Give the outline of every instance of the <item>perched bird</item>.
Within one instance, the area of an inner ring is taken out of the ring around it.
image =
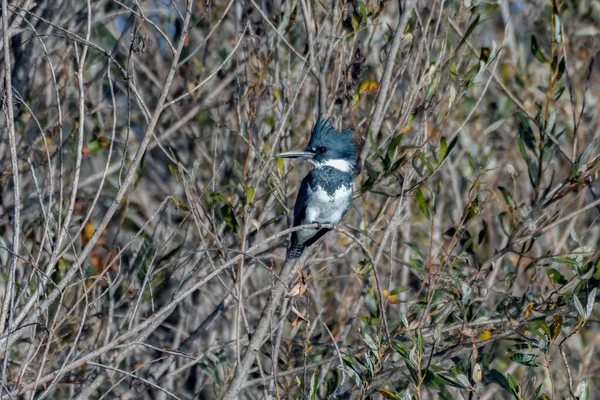
[[[340,133],[335,129],[330,118],[325,119],[320,115],[312,131],[309,143],[304,150],[287,152],[276,155],[280,158],[303,158],[315,166],[302,181],[296,200],[294,211],[294,226],[304,225],[314,223],[336,225],[342,220],[351,202],[352,196],[352,172],[356,164],[355,151],[355,143],[352,135],[353,129],[346,129]],[[306,247],[310,246],[330,230],[326,228],[304,229],[292,232],[291,244],[287,254],[287,259],[298,259]]]

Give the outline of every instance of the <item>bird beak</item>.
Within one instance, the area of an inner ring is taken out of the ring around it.
[[[291,151],[283,153],[280,153],[275,156],[278,158],[295,158],[312,159],[315,155],[315,153],[309,151],[301,150],[294,150],[296,151]]]

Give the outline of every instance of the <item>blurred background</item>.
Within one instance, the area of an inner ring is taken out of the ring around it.
[[[474,1],[294,0],[143,1],[131,0],[2,0],[2,103],[0,144],[1,388],[1,398],[170,398],[193,399],[231,398],[516,399],[600,399],[599,325],[600,237],[600,145],[600,2],[593,0]],[[289,281],[278,275],[284,262],[297,187],[311,166],[275,158],[276,153],[304,147],[320,114],[332,117],[338,129],[353,128],[358,147],[353,202],[341,226],[311,248]],[[275,304],[269,298],[279,284],[288,283],[287,297]],[[266,332],[255,329],[263,318],[270,321]],[[247,346],[259,334],[258,348]]]

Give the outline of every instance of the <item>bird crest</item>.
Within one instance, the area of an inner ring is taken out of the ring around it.
[[[340,132],[333,126],[332,119],[319,116],[319,117],[312,131],[308,145],[306,149],[310,151],[314,151],[318,152],[318,149],[323,148],[332,151],[328,154],[328,158],[336,158],[355,161],[355,154],[356,144],[352,134],[354,132],[351,127]]]

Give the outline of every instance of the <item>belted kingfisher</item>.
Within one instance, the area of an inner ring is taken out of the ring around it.
[[[277,158],[304,158],[315,166],[302,181],[296,200],[294,211],[294,226],[316,223],[336,225],[342,220],[351,202],[352,196],[352,172],[356,164],[355,151],[355,143],[352,136],[353,130],[347,129],[339,133],[333,125],[330,118],[325,119],[320,115],[311,133],[310,141],[304,150],[288,152],[277,154]],[[304,229],[292,232],[291,244],[287,254],[287,259],[299,259],[305,247],[310,246],[330,230],[326,228]]]

